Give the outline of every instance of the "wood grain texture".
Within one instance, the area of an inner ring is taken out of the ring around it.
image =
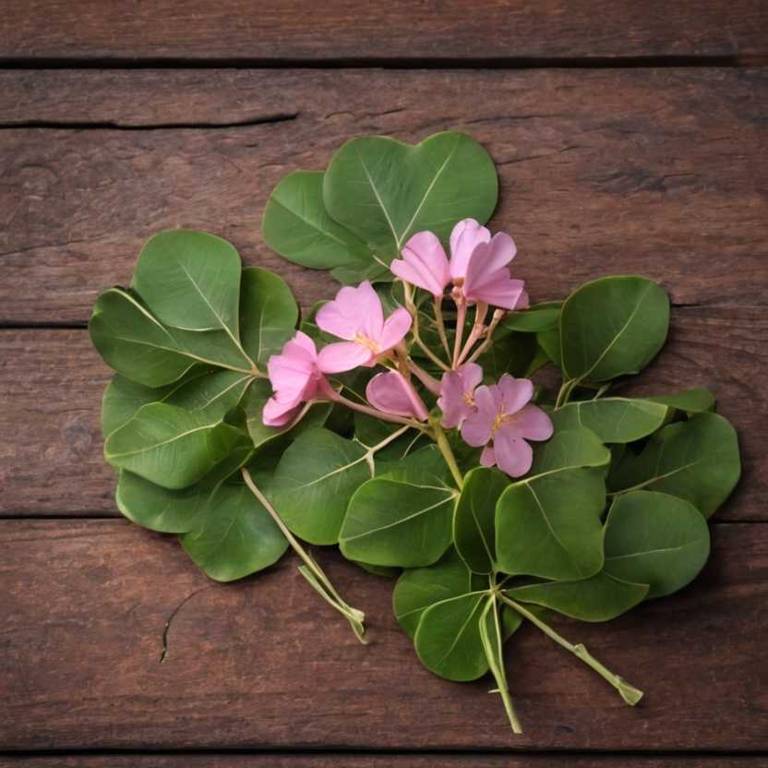
[[[116,514],[113,498],[113,472],[103,461],[99,419],[100,398],[111,371],[100,360],[84,330],[30,330],[0,330],[0,392],[5,406],[0,410],[0,433],[12,437],[0,443],[0,515]],[[709,386],[717,393],[721,412],[732,421],[740,435],[744,467],[741,485],[718,514],[722,520],[768,520],[768,461],[764,447],[764,436],[768,431],[768,406],[761,376],[768,363],[768,321],[764,308],[728,308],[686,307],[673,310],[671,339],[655,363],[624,390],[640,394],[656,394],[696,386]]]
[[[196,755],[187,753],[183,755],[124,755],[114,754],[103,756],[0,757],[0,768],[441,768],[565,768],[685,768],[761,768],[764,758],[757,756],[702,757],[678,755],[665,757],[611,756],[538,755],[486,754],[458,755],[447,753],[437,753],[429,755],[359,755],[338,753],[293,755],[279,754],[220,755],[212,754]]]
[[[34,61],[40,58],[75,59],[110,59],[269,60],[296,59],[314,61],[345,58],[363,60],[499,58],[652,56],[657,55],[703,55],[734,56],[765,52],[768,23],[765,5],[758,0],[709,0],[668,3],[656,0],[641,3],[619,0],[608,5],[596,0],[543,0],[534,4],[519,0],[454,0],[413,3],[408,0],[374,0],[362,6],[352,0],[329,0],[323,3],[303,3],[290,0],[268,0],[255,4],[239,0],[188,0],[184,4],[162,0],[150,4],[128,5],[117,0],[102,0],[95,4],[86,0],[29,0],[24,3],[9,3],[0,23],[0,57]]]
[[[509,732],[498,697],[488,695],[489,681],[461,685],[440,680],[422,668],[391,614],[391,582],[361,572],[329,552],[320,558],[346,599],[367,611],[371,645],[360,646],[345,623],[308,588],[290,557],[258,577],[228,585],[212,584],[191,564],[173,539],[144,531],[122,521],[5,521],[0,524],[3,626],[0,683],[4,714],[0,721],[0,741],[6,749],[129,748],[290,748],[485,749],[568,748],[598,750],[758,750],[767,748],[768,682],[763,656],[768,617],[768,525],[720,524],[714,530],[712,558],[695,584],[676,596],[647,604],[606,626],[556,622],[566,636],[585,643],[600,659],[647,692],[642,706],[628,708],[603,681],[529,626],[508,646],[509,683],[527,733],[519,738]],[[164,628],[170,616],[165,662],[159,663]]]
[[[384,71],[378,70],[35,72],[5,72],[0,82],[0,120],[10,124],[73,125],[68,128],[12,128],[0,131],[0,323],[84,322],[100,288],[129,280],[141,242],[160,228],[182,226],[211,230],[233,241],[248,263],[258,263],[284,273],[306,305],[329,296],[336,286],[325,273],[309,273],[284,262],[261,242],[260,221],[265,201],[279,178],[295,168],[321,168],[351,134],[385,133],[413,142],[449,127],[468,131],[488,147],[500,169],[502,198],[493,224],[513,233],[520,247],[514,272],[527,280],[534,300],[562,297],[583,280],[604,274],[638,272],[664,281],[676,303],[765,304],[768,281],[768,133],[764,106],[768,97],[768,70],[638,70],[590,71]]]

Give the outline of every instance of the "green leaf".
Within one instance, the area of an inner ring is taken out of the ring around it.
[[[223,582],[237,580],[274,564],[286,551],[288,543],[269,514],[244,484],[227,484],[218,487],[212,494],[198,517],[198,523],[195,529],[181,537],[182,546],[196,564],[212,579]]]
[[[557,326],[537,333],[536,336],[539,348],[543,354],[551,362],[559,368],[563,368],[560,335],[560,328]]]
[[[538,444],[534,450],[534,460],[531,472],[534,475],[572,468],[587,467],[604,467],[610,462],[611,456],[610,452],[594,433],[585,427],[576,426],[557,430],[549,441]]]
[[[537,352],[537,344],[536,337],[530,333],[509,332],[504,335],[494,339],[492,346],[478,358],[477,362],[483,369],[485,382],[497,381],[505,372],[517,377],[523,377],[529,369]]]
[[[489,666],[480,632],[480,622],[487,597],[485,591],[461,595],[441,601],[430,606],[422,613],[413,642],[419,659],[429,670],[443,678],[454,681],[471,681],[483,676],[488,671]]]
[[[306,267],[317,269],[335,269],[334,275],[342,274],[354,283],[367,277],[375,277],[384,268],[374,260],[370,250],[364,242],[329,216],[323,202],[323,172],[297,171],[283,177],[271,194],[266,206],[262,223],[262,231],[265,242],[273,249],[288,260]]]
[[[181,229],[163,231],[149,239],[140,253],[132,285],[155,315],[166,325],[191,331],[224,330],[235,339],[238,335],[238,314],[241,268],[240,258],[234,247],[226,241],[208,233]]]
[[[741,468],[737,436],[732,426],[722,417],[713,413],[701,413],[684,422],[669,424],[653,435],[639,455],[628,451],[610,474],[608,480],[609,489],[613,492],[644,489],[664,492],[690,501],[705,517],[709,517],[729,496],[739,479]]]
[[[123,289],[113,288],[102,293],[97,300],[89,324],[89,329],[92,342],[102,357],[114,370],[132,380],[149,387],[159,387],[178,381],[196,362],[179,351],[177,342],[166,328],[132,295]]]
[[[602,529],[600,517],[605,504],[605,489],[601,469],[569,468],[530,477],[512,484],[500,497],[496,510],[496,550],[499,569],[511,575],[529,575],[558,580],[584,579],[596,574],[603,564]]]
[[[437,133],[414,147],[386,137],[366,137],[351,140],[335,153],[324,178],[323,195],[325,207],[332,218],[351,231],[374,251],[374,257],[386,267],[413,233],[429,229],[446,241],[455,222],[470,216],[483,223],[489,219],[496,205],[498,190],[496,171],[492,160],[484,148],[468,136],[454,132]]]
[[[429,565],[437,561],[445,552],[451,541],[451,524],[453,508],[458,492],[443,480],[443,468],[437,469],[432,449],[425,449],[413,455],[395,471],[368,481],[361,486],[351,498],[339,537],[340,548],[345,557],[375,565],[410,568]]]
[[[599,382],[606,381],[625,374],[636,373],[646,366],[662,347],[666,339],[669,321],[669,299],[663,288],[646,278],[631,276],[615,276],[596,280],[585,284],[572,293],[563,305],[560,317],[560,324],[563,372],[570,380]]]
[[[715,398],[713,394],[705,388],[693,388],[679,392],[666,395],[655,396],[644,398],[649,401],[666,405],[674,409],[685,412],[689,415],[713,410],[715,405]]]
[[[426,567],[405,570],[396,583],[393,594],[393,606],[396,619],[404,631],[413,639],[422,613],[430,606],[438,602],[471,592],[482,590],[487,584],[487,580],[472,574],[452,547],[436,564]]]
[[[151,403],[142,407],[129,421],[109,435],[105,443],[105,458],[113,466],[130,471],[158,485],[172,489],[179,489],[191,485],[199,480],[228,454],[240,438],[239,430],[201,412],[189,411],[163,403]]]
[[[205,475],[198,483],[183,489],[173,490],[161,487],[125,470],[120,470],[116,492],[116,503],[121,513],[132,522],[151,530],[166,533],[185,533],[196,527],[201,511],[205,509],[212,492],[247,462],[253,450],[244,434],[226,458]]]
[[[649,587],[644,583],[630,583],[602,571],[586,580],[552,582],[528,585],[506,590],[506,594],[511,598],[520,602],[531,603],[550,609],[572,618],[589,622],[602,622],[612,620],[637,605],[646,597]]]
[[[243,347],[251,359],[260,365],[265,365],[270,356],[279,352],[284,344],[293,336],[299,317],[298,307],[288,286],[279,276],[267,270],[256,268],[243,269],[240,302],[240,334]]]
[[[628,443],[650,435],[662,426],[670,409],[664,404],[647,400],[616,397],[570,403],[551,413],[556,430],[582,426],[586,427],[596,434],[599,439],[606,443]]]
[[[557,327],[562,302],[546,302],[531,306],[527,309],[509,312],[499,325],[494,336],[499,336],[510,331],[525,333],[540,333],[548,331]]]
[[[366,448],[324,429],[310,429],[298,437],[281,457],[268,491],[280,515],[290,530],[303,539],[314,544],[333,544],[337,542],[348,503],[353,494],[372,474],[373,457]],[[360,557],[359,559],[372,564],[387,565]]]
[[[661,597],[677,591],[692,581],[706,563],[710,549],[710,536],[706,520],[693,505],[682,499],[662,493],[647,491],[635,491],[615,498],[605,525],[605,571],[616,578],[650,584],[649,597]]]
[[[497,501],[509,484],[509,479],[500,471],[483,467],[478,467],[467,473],[454,513],[453,524],[454,544],[461,557],[472,571],[479,574],[490,574],[495,568],[495,513]]]

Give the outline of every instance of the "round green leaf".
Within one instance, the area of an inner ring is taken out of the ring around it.
[[[150,238],[140,253],[132,285],[156,316],[165,324],[182,329],[196,331],[223,329],[236,338],[238,334],[238,313],[241,267],[240,257],[234,247],[226,241],[208,233],[180,229],[163,231]]]
[[[397,255],[410,236],[419,231],[430,230],[446,241],[453,226],[461,219],[471,217],[483,223],[488,220],[496,205],[498,190],[496,171],[492,160],[482,146],[468,136],[454,132],[437,133],[415,146],[384,137],[366,137],[351,140],[335,153],[324,178],[323,195],[325,207],[330,216],[370,246],[384,267]]]
[[[585,579],[599,572],[603,564],[602,527],[600,518],[605,502],[605,489],[601,469],[571,468],[527,478],[511,485],[500,497],[496,510],[496,553],[498,565],[503,572],[513,575],[529,575],[558,580]]]
[[[649,597],[660,597],[677,591],[692,581],[706,563],[710,549],[710,536],[706,520],[693,505],[682,499],[663,493],[644,491],[635,491],[616,498],[610,510],[605,527],[605,571],[613,577],[650,584]]]
[[[106,460],[115,467],[128,470],[162,487],[178,489],[194,484],[228,455],[241,436],[237,429],[201,412],[189,411],[163,403],[151,403],[142,407],[130,420],[107,437],[104,450]]]
[[[609,489],[614,492],[641,489],[660,491],[689,500],[704,516],[709,517],[728,497],[738,481],[741,469],[738,442],[735,430],[723,417],[713,413],[701,413],[684,422],[669,424],[653,435],[639,455],[627,451],[608,477]]]
[[[393,606],[396,619],[406,633],[413,639],[422,614],[428,607],[438,602],[474,591],[481,591],[487,584],[487,579],[472,574],[452,547],[438,562],[431,566],[406,570],[398,579],[393,592]]]
[[[506,594],[511,598],[520,602],[531,603],[550,609],[572,618],[589,622],[602,622],[611,620],[626,612],[641,602],[647,595],[649,588],[646,583],[630,583],[602,571],[596,575],[584,580],[551,582],[524,586],[507,590]]]
[[[616,397],[570,403],[554,412],[552,416],[556,429],[565,429],[577,426],[583,426],[591,430],[603,443],[628,443],[650,435],[662,426],[669,412],[669,408],[663,404],[647,400]]]
[[[123,289],[113,288],[102,293],[97,300],[89,324],[89,329],[92,342],[106,363],[119,373],[134,381],[149,387],[159,387],[177,381],[190,369],[195,362],[179,350],[177,342],[167,329],[131,294]]]
[[[353,494],[372,475],[372,460],[366,448],[324,429],[310,429],[299,436],[282,456],[268,490],[280,515],[291,531],[310,543],[328,545],[336,543],[348,503]],[[361,557],[357,559],[374,564],[387,565]]]
[[[284,280],[270,271],[258,268],[243,269],[240,302],[240,334],[243,347],[251,359],[261,365],[265,365],[271,355],[279,352],[284,344],[293,336],[299,316],[298,307],[290,290]]]
[[[572,293],[563,305],[560,317],[560,327],[563,371],[570,380],[601,382],[626,374],[636,373],[646,366],[662,347],[666,339],[669,321],[669,298],[662,287],[646,278],[631,276],[616,276],[599,279],[585,284]]]
[[[454,544],[461,557],[472,571],[479,574],[490,574],[495,568],[495,513],[497,501],[509,484],[509,478],[500,471],[479,466],[467,473],[454,513],[453,524]]]
[[[182,546],[196,564],[212,579],[223,582],[237,580],[274,564],[286,551],[288,543],[269,514],[244,484],[222,484],[214,491],[198,516],[195,529],[181,537]]]
[[[552,438],[546,442],[537,444],[534,450],[534,460],[532,468],[533,475],[553,472],[570,468],[589,467],[604,467],[610,462],[611,456],[610,452],[607,448],[590,429],[578,425],[556,430]]]
[[[282,256],[290,261],[309,268],[337,270],[354,282],[378,276],[385,268],[374,260],[370,250],[364,242],[329,216],[323,202],[323,172],[297,171],[283,177],[271,194],[265,209],[262,224],[262,231],[265,242]]]
[[[509,312],[498,326],[495,335],[496,337],[510,331],[529,333],[542,333],[557,327],[562,302],[545,302],[531,306],[527,309]]]
[[[715,404],[715,398],[711,391],[704,388],[692,388],[680,392],[667,395],[652,396],[645,399],[648,401],[664,404],[672,408],[686,413],[690,415],[707,411],[713,411]]]

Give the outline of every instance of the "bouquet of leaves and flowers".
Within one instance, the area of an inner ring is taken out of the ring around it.
[[[232,581],[269,567],[292,548],[303,576],[365,642],[364,613],[344,600],[306,546],[337,546],[345,557],[372,573],[394,579],[393,612],[426,668],[449,680],[470,681],[490,673],[514,732],[521,731],[506,679],[503,646],[526,621],[603,677],[629,705],[643,694],[554,627],[558,615],[589,622],[607,622],[641,603],[679,591],[697,575],[710,554],[707,518],[727,499],[740,474],[736,432],[714,409],[714,397],[704,388],[635,399],[613,391],[652,361],[667,339],[669,300],[659,284],[639,276],[605,277],[581,286],[562,302],[531,303],[524,283],[510,272],[517,248],[511,236],[485,227],[497,203],[497,176],[488,152],[466,135],[447,131],[412,146],[379,136],[352,140],[339,149],[325,172],[296,172],[284,178],[271,195],[264,217],[264,238],[281,256],[308,267],[327,270],[344,284],[333,299],[301,315],[288,287],[279,276],[258,268],[243,268],[233,245],[213,235],[186,230],[162,231],[142,249],[130,288],[109,288],[97,300],[90,326],[93,343],[115,373],[101,407],[106,459],[118,471],[117,506],[129,520],[155,531],[178,535],[185,552],[213,580]]]

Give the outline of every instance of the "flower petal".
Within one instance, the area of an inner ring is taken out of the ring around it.
[[[529,404],[521,409],[516,415],[514,422],[518,435],[523,438],[530,440],[541,441],[547,440],[553,435],[553,424],[548,414],[537,406]]]
[[[369,382],[366,388],[366,396],[368,400],[375,408],[386,413],[408,417],[413,417],[424,422],[428,417],[428,412],[423,402],[413,387],[399,372],[393,371],[376,374]]]
[[[495,452],[492,445],[487,445],[483,450],[480,457],[480,465],[487,467],[491,467],[495,466],[496,462]]]
[[[352,340],[360,333],[374,340],[380,335],[383,324],[383,312],[380,299],[368,280],[356,287],[347,286],[340,289],[333,301],[329,302],[319,309],[316,316],[316,323],[324,331],[343,339]]]
[[[515,414],[519,411],[529,402],[533,395],[534,387],[531,380],[523,378],[515,378],[508,374],[504,374],[499,381],[498,385],[501,397],[501,406],[502,412],[506,415],[510,415]]]
[[[488,443],[491,437],[493,426],[497,412],[495,397],[490,387],[480,385],[475,392],[475,401],[478,409],[466,418],[461,427],[461,434],[464,441],[474,447],[479,447]]]
[[[520,477],[528,472],[532,464],[533,454],[531,447],[526,441],[514,435],[512,431],[503,426],[494,435],[494,449],[497,466],[504,472],[512,477]]]
[[[321,371],[325,373],[338,373],[351,370],[359,366],[370,365],[375,361],[375,354],[368,348],[355,342],[341,342],[330,344],[320,350],[318,357],[318,364]]]
[[[481,366],[476,363],[466,363],[458,369],[463,386],[464,393],[473,393],[477,386],[481,384],[483,377],[483,371]]]
[[[468,264],[471,256],[477,246],[482,243],[488,243],[491,239],[490,231],[473,219],[469,218],[458,222],[454,227],[450,237],[450,248],[451,252],[450,265],[450,274],[453,279],[462,278],[466,276]]]
[[[393,348],[403,339],[410,329],[412,322],[411,314],[404,308],[400,307],[393,312],[386,320],[383,325],[383,328],[378,338],[373,337],[379,344],[381,353],[385,352]]]
[[[300,408],[301,402],[291,404],[291,401],[282,402],[273,396],[265,404],[262,411],[262,421],[266,426],[281,427],[289,423],[295,416]]]
[[[427,231],[423,231],[412,236],[406,244],[402,251],[403,258],[394,260],[390,266],[391,271],[397,276],[410,283],[430,292],[436,296],[442,295],[446,286],[450,280],[449,263],[441,243],[434,233]]]

